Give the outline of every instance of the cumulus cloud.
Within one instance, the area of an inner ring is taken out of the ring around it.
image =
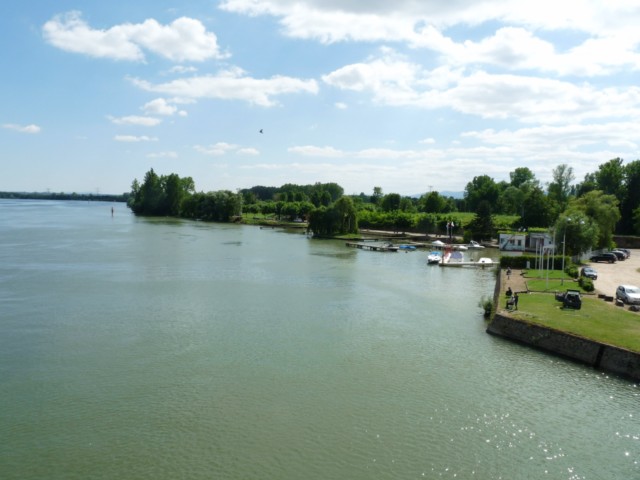
[[[170,116],[176,113],[178,109],[175,105],[170,105],[165,99],[161,98],[157,98],[145,104],[142,109],[146,114],[151,115],[159,115]]]
[[[199,99],[203,98],[212,99],[240,100],[266,107],[271,107],[277,105],[277,101],[273,98],[282,95],[296,93],[308,93],[315,94],[319,91],[316,80],[305,80],[284,76],[276,76],[266,79],[258,79],[247,76],[241,69],[236,68],[222,71],[215,75],[200,76],[178,79],[166,83],[154,84],[148,81],[139,79],[131,79],[133,84],[146,91],[189,99]]]
[[[640,30],[635,27],[640,21],[640,10],[632,0],[625,0],[604,4],[588,0],[577,0],[565,3],[548,0],[527,3],[520,0],[460,0],[453,2],[416,2],[412,0],[399,0],[392,2],[380,2],[305,0],[225,0],[219,8],[247,16],[269,15],[278,18],[286,35],[296,38],[313,39],[323,43],[333,43],[350,41],[395,43],[433,50],[440,55],[441,62],[448,65],[490,65],[512,70],[522,68],[554,73],[558,75],[604,75],[625,67],[640,70],[640,55],[637,51],[640,40]],[[488,29],[492,21],[497,27],[496,31],[478,40],[470,38],[457,41],[444,34],[450,26],[463,26]],[[533,33],[554,31],[582,32],[565,51],[558,51],[551,42]]]
[[[9,124],[3,124],[2,127],[3,128],[19,132],[21,133],[34,134],[40,133],[42,128],[34,124],[27,125]]]
[[[427,109],[450,108],[462,113],[484,118],[503,119],[515,119],[526,122],[556,123],[619,117],[640,117],[640,88],[635,86],[599,89],[589,84],[578,84],[550,78],[509,74],[494,74],[479,70],[466,75],[450,70],[446,82],[442,80],[443,73],[441,69],[430,71],[401,57],[387,54],[377,58],[372,58],[365,62],[345,66],[321,77],[324,82],[339,89],[370,93],[375,101],[383,105],[420,107]]]
[[[63,50],[95,57],[132,61],[144,61],[144,50],[177,62],[193,61],[200,62],[214,58],[224,58],[228,55],[220,51],[215,33],[207,32],[203,24],[198,20],[185,17],[178,18],[168,25],[162,25],[152,18],[137,24],[126,23],[106,29],[95,29],[88,25],[77,10],[56,16],[44,24],[43,33],[45,40],[54,46]]]
[[[143,116],[139,116],[131,115],[133,116],[116,117],[110,116],[106,117],[113,123],[119,125],[133,125],[151,127],[160,124],[162,120],[153,117]]]

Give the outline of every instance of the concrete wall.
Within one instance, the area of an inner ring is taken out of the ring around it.
[[[518,320],[496,313],[486,329],[488,333],[504,337],[553,353],[584,363],[598,369],[634,379],[640,381],[640,354],[596,342],[545,327]]]

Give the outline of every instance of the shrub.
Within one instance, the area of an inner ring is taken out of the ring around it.
[[[583,290],[587,292],[591,292],[595,290],[595,287],[593,283],[593,280],[587,277],[580,277],[579,282],[579,284]]]
[[[484,317],[489,317],[493,308],[493,302],[492,298],[484,295],[478,303],[478,306],[482,308],[484,312]]]
[[[565,267],[565,273],[566,273],[570,276],[575,279],[579,276],[578,266],[574,264],[571,264]]]

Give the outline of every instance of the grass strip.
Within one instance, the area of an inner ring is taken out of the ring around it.
[[[555,300],[554,294],[533,292],[519,295],[518,311],[511,312],[514,318],[573,334],[602,343],[634,351],[640,353],[640,313],[629,311],[627,307],[619,307],[612,303],[591,295],[582,297],[582,308],[578,310],[562,308],[562,304]]]

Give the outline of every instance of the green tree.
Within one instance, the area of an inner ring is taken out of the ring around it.
[[[625,178],[625,173],[623,165],[623,160],[619,158],[615,158],[599,166],[598,170],[595,174],[595,179],[599,190],[601,190],[604,194],[613,195],[620,201],[624,198]]]
[[[492,238],[494,236],[495,230],[494,222],[491,209],[491,205],[487,200],[483,200],[478,205],[474,217],[466,228],[467,231],[470,232],[472,238],[479,240],[484,240]]]
[[[522,215],[522,211],[526,193],[520,188],[510,185],[501,194],[499,198],[498,205],[500,211],[505,214],[517,214]]]
[[[616,225],[620,218],[619,203],[617,198],[613,195],[608,195],[599,190],[595,190],[587,193],[581,197],[573,200],[569,204],[570,211],[581,211],[591,219],[598,227],[598,232],[597,239],[593,242],[595,247],[602,248],[611,248],[613,245],[613,235]]]
[[[371,203],[376,204],[374,205],[379,205],[383,196],[383,192],[381,187],[377,186],[373,186],[373,193],[371,197]]]
[[[574,179],[573,169],[566,164],[562,164],[553,169],[552,176],[553,180],[548,184],[548,197],[558,205],[559,211],[562,211],[566,208],[571,192],[572,183]]]
[[[422,207],[422,211],[429,213],[440,213],[446,211],[447,204],[447,200],[436,191],[432,191],[427,194],[422,196],[420,200]]]
[[[548,228],[553,222],[552,211],[549,204],[549,200],[540,187],[534,187],[525,197],[523,204],[521,222],[522,226],[528,228],[535,227]]]
[[[336,225],[337,231],[340,233],[355,233],[358,231],[357,214],[353,200],[347,196],[343,196],[334,203],[332,207],[335,213],[335,217],[338,221],[338,225]]]
[[[518,167],[512,172],[510,172],[510,186],[520,189],[524,189],[527,190],[539,186],[539,182],[536,178],[533,172],[527,167]]]
[[[384,196],[381,202],[381,207],[383,211],[388,212],[396,211],[400,209],[401,197],[398,193],[391,193]]]
[[[625,165],[624,170],[625,195],[621,201],[620,210],[621,208],[621,220],[619,226],[620,233],[631,234],[640,234],[640,229],[637,228],[634,218],[634,213],[640,206],[640,160],[636,160]]]
[[[496,205],[499,197],[500,192],[498,186],[492,178],[486,175],[475,176],[474,179],[466,185],[464,196],[466,201],[466,205],[469,211],[474,212],[476,211],[482,201],[486,201],[491,205]]]
[[[555,229],[556,241],[561,244],[564,240],[564,252],[568,255],[580,255],[591,250],[596,245],[599,232],[599,228],[595,221],[580,209],[571,208],[562,213],[555,224]]]

